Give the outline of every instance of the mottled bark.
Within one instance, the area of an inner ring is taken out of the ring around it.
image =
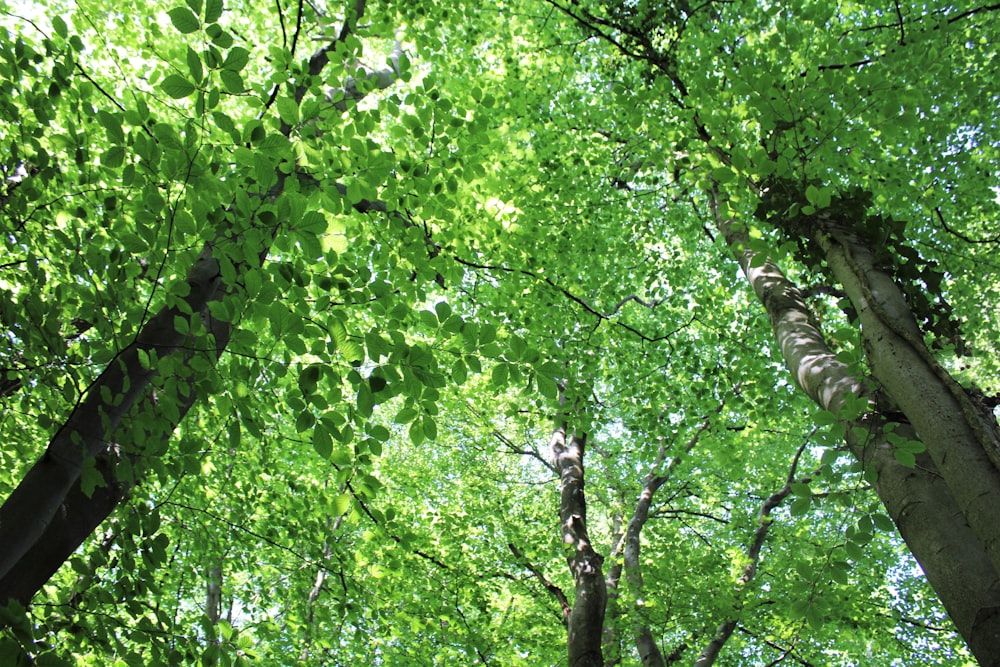
[[[845,425],[851,452],[878,475],[874,486],[882,502],[972,652],[982,665],[1000,665],[1000,579],[985,546],[970,526],[969,521],[930,456],[921,455],[912,469],[897,463],[892,446],[880,437],[858,440],[856,433],[880,434],[879,416],[872,412]],[[798,289],[768,260],[754,267],[745,229],[720,215],[713,195],[712,206],[716,224],[740,264],[750,284],[767,311],[786,365],[800,388],[820,406],[836,414],[851,398],[866,396],[862,382],[829,349]]]
[[[584,488],[584,457],[586,436],[573,434],[567,438],[566,425],[555,430],[550,442],[555,466],[561,481],[560,517],[562,538],[569,555],[567,559],[575,584],[575,600],[567,618],[569,667],[603,667],[602,634],[606,609],[607,593],[602,569],[603,557],[593,549],[587,530],[586,504]]]

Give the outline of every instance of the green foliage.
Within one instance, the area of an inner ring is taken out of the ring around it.
[[[269,5],[193,0],[176,7],[88,0],[25,17],[5,9],[0,21],[0,212],[7,253],[0,263],[0,423],[9,438],[0,454],[0,492],[10,494],[99,374],[162,307],[178,307],[171,325],[186,338],[188,361],[139,349],[157,411],[130,414],[118,436],[117,478],[139,481],[124,502],[25,609],[4,610],[0,663],[100,665],[557,664],[566,652],[563,612],[544,579],[573,597],[558,527],[559,490],[545,445],[557,420],[589,434],[586,467],[589,530],[608,570],[623,560],[615,544],[649,475],[664,475],[641,537],[642,590],[623,577],[608,628],[618,632],[624,664],[639,664],[629,632],[644,623],[661,647],[691,662],[725,619],[739,620],[718,664],[757,665],[793,658],[805,664],[963,664],[968,655],[875,498],[868,469],[843,457],[844,419],[868,408],[863,400],[838,416],[817,412],[786,375],[767,320],[711,225],[702,187],[722,186],[731,214],[769,221],[750,232],[761,267],[770,252],[805,287],[821,277],[823,267],[807,241],[815,216],[835,215],[876,248],[928,332],[953,342],[959,320],[970,345],[966,378],[994,395],[996,373],[998,272],[995,254],[995,235],[996,104],[990,96],[996,27],[985,18],[949,22],[950,7],[735,3],[564,3],[565,12],[521,3],[391,3],[368,7],[362,21],[343,28],[356,3]],[[201,314],[185,309],[186,275],[206,243],[212,244],[226,290]],[[829,294],[809,300],[843,360],[864,371],[857,329]],[[788,483],[788,497],[774,507],[755,578],[742,581],[763,503]],[[913,466],[923,445],[888,431],[898,461]],[[225,354],[216,358],[210,327],[219,320],[233,324]],[[221,572],[221,616],[212,618],[207,589],[214,568]],[[85,493],[104,487],[102,470],[91,461],[82,468]],[[175,430],[172,420],[189,394],[200,400]],[[891,24],[897,11],[907,16],[905,49]],[[309,71],[314,50],[329,44],[322,72]],[[381,88],[368,75],[385,67],[395,83]]]
[[[915,317],[927,333],[932,334],[938,347],[950,344],[963,348],[959,323],[943,293],[944,275],[935,261],[923,259],[904,234],[907,223],[886,215],[869,213],[873,198],[872,193],[856,187],[845,193],[831,193],[831,187],[818,188],[814,183],[807,185],[804,192],[799,184],[788,179],[772,178],[767,181],[766,190],[755,211],[755,216],[774,225],[799,247],[798,259],[816,271],[820,271],[822,252],[818,249],[815,231],[821,227],[820,217],[832,222],[832,229],[850,234],[874,249],[878,267],[894,278],[901,287]],[[853,310],[846,303],[845,311],[853,318]]]

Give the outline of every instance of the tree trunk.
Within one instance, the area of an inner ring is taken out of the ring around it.
[[[622,515],[617,511],[612,518],[612,533],[609,552],[612,563],[605,577],[605,586],[607,593],[606,615],[602,635],[602,642],[604,658],[604,667],[618,667],[621,663],[621,639],[618,629],[618,620],[622,614],[618,603],[620,595],[619,586],[622,573],[622,563],[617,557],[623,537],[622,532]]]
[[[45,454],[28,473],[0,509],[0,599],[0,605],[13,598],[25,603],[124,497],[133,480],[119,478],[115,471],[117,458],[139,459],[152,444],[167,438],[196,399],[194,388],[187,388],[196,376],[189,363],[196,355],[185,351],[198,348],[193,335],[176,331],[175,318],[189,320],[191,312],[200,315],[207,331],[220,335],[213,345],[219,353],[228,341],[229,325],[212,318],[207,305],[225,292],[212,246],[207,244],[187,277],[188,293],[182,306],[166,306],[143,327],[137,338],[118,355],[92,385],[87,394],[53,438]],[[170,358],[181,358],[182,381],[175,383],[175,395],[153,395],[151,384],[158,375],[157,363]],[[81,477],[88,462],[93,462],[104,485],[88,494]],[[143,419],[147,442],[132,443],[131,425],[123,425],[124,419]]]
[[[1000,666],[1000,578],[982,541],[972,529],[967,517],[930,456],[919,455],[915,467],[902,466],[895,458],[892,445],[880,437],[864,441],[858,439],[857,433],[881,434],[879,416],[870,413],[846,425],[847,440],[853,454],[877,475],[874,489],[960,632],[981,665]],[[736,222],[720,217],[715,193],[711,201],[716,224],[739,262],[753,290],[766,309],[784,360],[799,387],[820,406],[836,414],[854,397],[866,396],[862,381],[830,351],[798,289],[769,260],[758,266],[751,265],[756,253],[748,249],[748,235]],[[879,361],[880,370],[889,359]],[[922,422],[934,415],[921,416]]]
[[[215,241],[206,244],[186,276],[187,294],[181,298],[169,297],[167,305],[142,326],[137,338],[120,352],[103,371],[50,442],[48,448],[0,508],[0,607],[13,600],[26,603],[126,496],[141,472],[143,456],[167,439],[197,400],[201,364],[191,363],[200,356],[219,357],[229,342],[230,324],[212,317],[209,304],[226,296],[235,286],[223,282],[219,259],[231,255],[237,284],[245,273],[261,265],[273,236],[263,235],[256,245],[232,229]],[[339,36],[309,58],[308,73],[314,77],[323,70],[337,44],[347,38],[365,8],[366,0],[357,0]],[[385,88],[398,77],[401,52],[397,44],[386,70],[364,72],[375,90]],[[199,320],[214,338],[212,346],[201,344],[178,322]],[[358,100],[365,94],[352,78],[342,90],[331,94],[341,101]],[[272,201],[282,194],[287,175],[279,171],[277,181],[265,195]],[[353,208],[362,212],[387,209],[381,202],[359,201]],[[153,388],[167,359],[173,372],[160,389]],[[296,103],[300,103],[311,83],[299,86],[294,93]],[[118,472],[122,460],[134,469],[123,478]],[[248,220],[231,227],[252,228],[256,222]],[[283,122],[279,131],[287,137],[293,129]],[[90,464],[96,470],[83,477]],[[135,442],[137,433],[142,433],[141,442]]]
[[[583,464],[586,436],[573,435],[567,440],[566,425],[564,424],[554,432],[550,442],[555,466],[561,481],[560,521],[564,546],[569,552],[567,560],[575,583],[575,601],[567,617],[569,667],[603,667],[602,635],[607,599],[607,591],[602,571],[603,557],[593,549],[587,530]]]
[[[996,508],[1000,506],[1000,472],[996,464],[1000,444],[994,419],[974,406],[962,388],[934,359],[902,293],[891,277],[877,266],[871,249],[851,232],[824,230],[816,235],[832,274],[842,285],[858,314],[866,354],[874,377],[912,425],[969,523],[986,549],[995,568],[1000,569],[1000,522],[996,521]]]
[[[791,492],[800,458],[808,443],[808,439],[796,452],[784,486],[765,500],[759,512],[754,537],[747,554],[749,560],[738,582],[736,596],[738,605],[733,614],[719,625],[713,637],[694,663],[695,667],[710,667],[715,664],[723,648],[736,629],[743,604],[743,593],[746,587],[753,579],[757,572],[763,546],[773,521],[771,517],[773,510],[780,506]]]
[[[643,667],[663,667],[664,663],[662,654],[644,617],[643,602],[643,581],[640,562],[640,540],[641,532],[646,523],[654,494],[666,480],[666,475],[649,475],[645,483],[626,531],[623,555],[624,569],[630,589],[636,599],[636,618],[633,624],[633,638]]]

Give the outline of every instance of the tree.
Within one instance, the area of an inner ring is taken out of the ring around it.
[[[552,4],[663,82],[670,105],[689,116],[690,135],[704,145],[712,217],[768,311],[785,360],[801,386],[820,406],[841,417],[854,455],[877,470],[876,489],[975,654],[984,665],[997,661],[996,598],[982,592],[997,590],[994,525],[983,505],[1000,489],[996,454],[1000,440],[992,405],[977,388],[962,387],[934,355],[931,347],[946,348],[953,357],[960,342],[952,307],[939,292],[944,275],[910,245],[925,229],[905,234],[905,224],[870,208],[894,200],[868,184],[872,173],[858,174],[881,154],[893,154],[918,131],[934,131],[948,114],[937,106],[938,99],[906,98],[901,133],[877,132],[870,146],[843,129],[865,122],[866,103],[887,114],[871,96],[888,80],[890,90],[911,91],[907,75],[927,64],[920,56],[895,66],[894,52],[923,44],[962,63],[961,70],[972,68],[979,56],[949,49],[949,31],[989,32],[989,6],[958,11],[896,8],[894,24],[861,13],[856,31],[873,32],[884,40],[852,44],[850,28],[834,44],[813,46],[838,62],[790,61],[786,66],[771,58],[765,73],[741,34],[726,34],[724,11],[715,8],[610,6],[606,9]],[[835,360],[799,293],[766,258],[767,247],[751,243],[750,223],[734,221],[718,189],[742,175],[758,203],[752,213],[797,246],[797,256],[822,280],[841,286],[851,319],[860,324],[860,341],[872,385],[866,386],[849,367]],[[794,48],[802,34],[764,16],[754,19],[741,12],[741,20],[772,40]],[[684,62],[686,36],[695,30],[700,51],[726,54],[707,67],[704,59]],[[816,25],[849,19],[844,13],[809,7],[799,9],[802,18]],[[894,195],[918,183],[912,175],[887,172],[881,180],[895,185]],[[916,469],[914,455],[927,449],[920,466],[928,475],[890,471],[898,464]],[[715,29],[719,45],[707,50],[701,32]],[[869,91],[864,100],[840,92],[847,84]],[[796,74],[809,88],[797,89],[790,79]],[[736,103],[733,117],[717,101]],[[950,232],[939,207],[934,208],[945,232]],[[906,475],[905,491],[891,478]]]
[[[288,664],[455,664],[595,664],[850,664],[937,663],[998,660],[996,540],[987,509],[996,489],[996,318],[979,304],[997,291],[988,214],[994,210],[995,106],[987,97],[995,8],[897,4],[878,9],[809,3],[778,9],[742,4],[555,3],[247,6],[195,1],[167,10],[86,3],[67,18],[5,15],[2,90],[5,183],[0,198],[10,257],[2,263],[4,468],[0,531],[0,597],[8,603],[2,652],[11,661]],[[968,648],[955,638],[893,532],[912,550]],[[943,87],[922,86],[929,71]]]

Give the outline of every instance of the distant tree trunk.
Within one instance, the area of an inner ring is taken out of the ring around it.
[[[875,489],[902,536],[978,661],[987,666],[1000,665],[1000,577],[982,536],[973,529],[971,518],[982,524],[985,516],[970,517],[956,498],[969,495],[960,489],[955,493],[930,451],[946,452],[953,436],[960,439],[954,447],[968,450],[972,441],[981,448],[958,401],[940,377],[914,349],[912,344],[881,321],[849,263],[844,247],[829,242],[829,261],[848,284],[844,286],[862,317],[863,333],[875,374],[890,393],[894,390],[902,394],[905,413],[929,451],[918,455],[915,467],[907,467],[896,461],[892,445],[883,438],[884,419],[874,409],[846,423],[847,443],[854,455],[876,474]],[[820,406],[837,415],[853,398],[868,396],[864,384],[829,349],[799,290],[769,260],[755,266],[745,227],[720,215],[716,195],[711,193],[714,220],[770,317],[774,333],[786,364],[799,387]],[[966,452],[961,456],[975,461],[969,471],[970,484],[978,488],[988,484],[995,471],[984,453]],[[912,382],[901,369],[892,369],[894,361],[920,371]],[[881,279],[870,292],[883,293],[892,290]],[[933,425],[938,408],[949,426]],[[926,387],[930,395],[925,403],[914,390]],[[986,509],[967,502],[963,507],[981,511]],[[954,468],[946,459],[942,465]],[[898,309],[899,303],[886,304]]]
[[[783,487],[765,499],[758,514],[757,525],[753,539],[747,552],[748,562],[737,584],[736,597],[738,605],[734,612],[719,625],[714,635],[694,663],[694,667],[710,667],[715,664],[723,648],[736,629],[743,604],[742,593],[755,576],[758,569],[763,546],[773,521],[771,517],[773,510],[779,507],[791,492],[800,458],[808,443],[808,438],[795,454],[791,467]]]
[[[593,549],[587,530],[586,503],[584,489],[584,457],[586,436],[574,434],[567,439],[567,428],[564,424],[555,430],[550,442],[555,467],[561,480],[560,518],[562,538],[569,555],[567,559],[575,583],[575,599],[567,618],[569,667],[604,667],[602,649],[602,636],[607,600],[607,589],[602,571],[603,557]]]
[[[640,563],[640,538],[641,532],[646,523],[654,494],[667,479],[665,475],[649,474],[647,478],[626,531],[623,555],[624,569],[630,590],[636,598],[637,607],[635,611],[637,616],[633,624],[633,638],[643,667],[663,667],[663,657],[644,617],[643,602],[643,589],[644,585]]]
[[[623,536],[621,531],[623,518],[620,512],[616,512],[612,518],[612,534],[610,542],[609,554],[613,562],[605,577],[605,585],[607,593],[607,600],[605,621],[602,636],[602,642],[604,658],[604,667],[618,667],[621,663],[621,639],[618,629],[617,622],[621,612],[618,602],[620,594],[619,588],[622,572],[622,564],[618,556]]]
[[[219,565],[215,565],[209,568],[206,579],[206,597],[205,612],[207,621],[209,625],[214,626],[218,624],[221,618],[222,608],[222,567]]]

